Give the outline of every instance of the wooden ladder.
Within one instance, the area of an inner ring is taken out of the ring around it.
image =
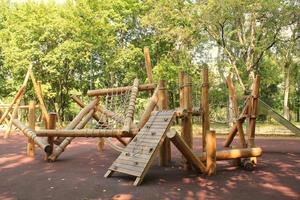
[[[158,111],[153,114],[145,125],[134,138],[126,147],[124,150],[109,168],[104,177],[106,178],[110,176],[115,172],[119,172],[131,175],[136,177],[134,184],[136,186],[142,182],[145,175],[149,169],[157,153],[159,148],[163,142],[166,137],[166,134],[175,118],[175,111]]]

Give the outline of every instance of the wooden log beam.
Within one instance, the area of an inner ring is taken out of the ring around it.
[[[35,105],[35,101],[30,101],[29,104],[29,108],[28,117],[29,127],[33,130],[35,130],[35,120],[36,122],[35,110],[36,106]],[[34,141],[30,138],[28,138],[27,147],[27,156],[32,157],[36,156],[35,155],[35,145]]]
[[[128,105],[126,116],[124,122],[123,128],[123,132],[128,133],[130,132],[131,126],[133,124],[134,116],[135,109],[137,96],[138,92],[139,81],[136,77],[135,79],[132,87],[131,94],[129,101],[129,107]]]
[[[113,129],[111,130],[107,129],[101,130],[103,129],[77,129],[73,130],[40,130],[36,131],[37,135],[37,136],[44,137],[127,137],[131,138],[135,136],[135,134],[129,133],[125,133],[120,129]]]
[[[259,157],[262,155],[262,149],[257,147],[255,148],[250,148],[234,149],[217,151],[216,154],[216,160],[219,161],[224,160],[228,160],[240,158]],[[206,161],[207,157],[207,153],[205,152],[199,155],[200,160],[204,162]]]
[[[210,130],[212,131],[207,131],[206,136],[206,170],[208,175],[214,175],[216,172],[216,135],[215,131],[214,131]]]
[[[43,149],[46,154],[47,154],[51,153],[52,149],[50,145],[45,143],[42,139],[42,138],[37,137],[36,132],[30,128],[26,126],[20,121],[17,119],[13,119],[13,124],[23,132],[23,134],[29,138],[34,141],[34,143],[38,145],[41,149]]]
[[[185,117],[190,113],[193,115],[191,116],[202,116],[202,112],[201,107],[193,107],[192,111],[188,111],[187,109],[179,108],[178,107],[175,111],[176,113],[176,117],[180,118]]]
[[[30,105],[21,105],[17,108],[22,109],[29,109],[30,107]],[[0,104],[0,109],[8,109],[9,107],[9,105],[7,104],[2,104],[1,106]],[[16,107],[15,103],[12,107],[12,109]],[[39,105],[35,105],[35,108],[39,108]]]
[[[132,88],[132,86],[127,86],[125,87],[109,88],[105,89],[89,90],[87,93],[88,96],[101,96],[112,95],[120,93],[123,93],[131,90]],[[138,91],[153,91],[156,87],[156,85],[154,84],[143,84],[138,86]]]
[[[176,131],[172,129],[167,134],[167,136],[172,142],[176,147],[183,155],[195,168],[198,172],[206,173],[206,168],[205,166],[199,158],[193,153],[191,149],[188,145],[183,139]]]

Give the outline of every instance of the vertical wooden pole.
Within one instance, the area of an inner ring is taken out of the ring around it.
[[[179,98],[180,108],[183,109],[183,90],[184,80],[183,82],[184,76],[184,72],[181,71],[179,74]]]
[[[166,81],[164,80],[160,80],[159,83],[157,97],[158,95],[158,100],[157,104],[159,112],[160,111],[169,109],[168,108],[168,92],[166,86]],[[166,137],[159,151],[160,152],[159,155],[159,165],[162,166],[168,166],[171,158],[171,153],[170,140],[167,138]]]
[[[149,83],[153,83],[152,65],[151,62],[150,54],[149,49],[148,47],[144,47],[144,51],[145,63],[146,69],[148,80]]]
[[[50,112],[49,115],[49,121],[48,126],[47,124],[48,129],[54,129],[56,128],[57,114],[54,112]],[[55,137],[48,137],[48,142],[51,147],[52,151],[54,146],[54,144],[53,146],[54,138]],[[51,155],[53,151],[50,153],[48,154]],[[47,159],[48,161],[48,156]]]
[[[215,174],[216,172],[216,135],[215,131],[211,130],[212,131],[207,131],[206,136],[206,147],[207,163],[206,167],[207,173],[209,176]]]
[[[255,128],[257,112],[258,99],[259,95],[259,94],[260,76],[257,75],[254,81],[253,85],[252,96],[250,102],[251,106],[250,104],[251,111],[250,109],[249,127],[248,132],[249,144],[251,148],[256,146],[254,141],[255,137]]]
[[[188,114],[182,118],[182,136],[184,140],[191,149],[193,149],[193,141],[192,122],[192,111],[193,107],[192,102],[192,87],[191,76],[190,76],[186,73],[184,73],[183,76],[183,80],[182,95],[183,93],[182,103],[183,109],[188,111]],[[184,169],[187,170],[191,170],[192,168],[191,164],[185,160],[184,161]]]
[[[30,129],[35,130],[35,123],[36,119],[35,112],[35,101],[30,101],[29,104],[28,120],[29,124],[29,128],[32,128]],[[28,138],[27,147],[27,156],[32,157],[36,156],[35,155],[35,145],[34,141],[30,138]]]
[[[209,68],[205,67],[203,69],[203,78],[201,102],[202,110],[202,145],[203,153],[206,149],[206,134],[209,129],[210,129],[209,118],[209,103],[208,98],[209,86],[208,69]]]

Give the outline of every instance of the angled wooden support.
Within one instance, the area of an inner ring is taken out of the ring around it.
[[[8,125],[8,134],[6,131],[5,135],[7,136],[10,131],[12,124],[12,119],[14,119],[16,115],[19,105],[24,94],[26,89],[27,84],[29,79],[31,68],[31,66],[29,66],[28,70],[22,85],[15,96],[11,103],[8,107],[7,109],[3,114],[0,119],[0,123],[1,125],[6,118],[8,114],[11,110],[14,107],[12,116]]]
[[[24,96],[26,89],[27,85],[30,75],[31,67],[32,69],[31,65],[30,65],[26,74],[25,78],[21,87],[21,92],[16,95],[17,97],[15,101],[13,101],[14,103],[14,108],[12,112],[12,116],[10,117],[10,121],[9,121],[7,129],[4,135],[4,138],[7,138],[9,135],[10,134],[13,122],[13,119],[15,119],[17,115],[20,104],[23,96]],[[7,110],[8,111],[9,111],[11,107]]]
[[[157,95],[159,90],[159,86],[158,85],[150,99],[149,100],[144,112],[143,113],[141,116],[140,120],[137,126],[137,127],[139,130],[142,129],[149,119],[153,110],[154,110],[158,102],[158,97]]]
[[[226,80],[227,82],[227,86],[229,91],[229,95],[231,99],[233,106],[233,110],[236,121],[235,122],[239,135],[240,141],[242,147],[245,148],[247,147],[247,143],[246,142],[244,133],[242,124],[240,120],[238,120],[239,116],[239,112],[237,99],[235,89],[232,81],[229,75]]]
[[[111,114],[113,116],[117,116],[115,120],[123,120],[118,123],[124,124],[124,120],[118,117],[117,114],[110,112],[106,109],[105,108],[100,106],[96,106],[96,111],[98,111],[108,116],[108,114]],[[94,112],[93,117],[97,122],[99,124],[103,127],[108,127],[108,123],[107,125],[106,122],[102,121],[101,117],[99,115],[97,112]],[[85,106],[83,102],[76,96],[71,96],[72,99],[82,108],[86,107]],[[119,142],[125,146],[127,145],[127,142],[120,137],[116,137]]]
[[[75,137],[66,137],[54,150],[52,154],[49,157],[49,161],[55,161],[61,154],[72,141]],[[94,113],[94,109],[91,109],[78,124],[75,129],[82,129],[88,122],[92,117]]]
[[[99,98],[97,98],[93,100],[79,112],[73,120],[66,126],[65,130],[71,130],[75,128],[81,121],[87,113],[89,113],[90,110],[95,108],[95,107],[98,103],[99,102]],[[62,137],[59,137],[53,142],[58,145],[66,138]]]
[[[195,155],[191,149],[180,135],[173,129],[171,129],[167,134],[167,136],[176,147],[190,163],[194,166],[197,171],[202,173],[206,173],[206,168],[205,166],[199,158]]]
[[[49,115],[44,101],[42,93],[41,88],[36,80],[34,75],[31,69],[30,70],[30,75],[33,85],[35,92],[38,98],[39,103],[41,111],[46,123],[45,124],[46,127],[49,122]]]
[[[235,123],[230,130],[226,138],[224,143],[224,147],[229,147],[232,142],[238,131],[237,123]],[[245,103],[245,107],[244,107],[242,112],[240,116],[237,120],[239,124],[243,124],[245,121],[248,115],[249,105],[249,98],[247,98]]]
[[[133,123],[134,114],[135,110],[137,96],[138,92],[139,80],[136,78],[134,81],[133,86],[131,91],[131,95],[129,101],[129,107],[128,105],[126,116],[124,121],[123,132],[129,133],[131,128],[131,126]]]

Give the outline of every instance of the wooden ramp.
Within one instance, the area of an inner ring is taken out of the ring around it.
[[[120,155],[109,168],[108,172],[103,176],[107,178],[112,175],[113,172],[119,172],[131,175],[136,177],[134,184],[136,186],[140,184],[151,165],[152,162],[158,150],[166,136],[166,133],[170,127],[175,117],[175,111],[160,111],[153,114],[145,125],[134,138],[126,147]]]

